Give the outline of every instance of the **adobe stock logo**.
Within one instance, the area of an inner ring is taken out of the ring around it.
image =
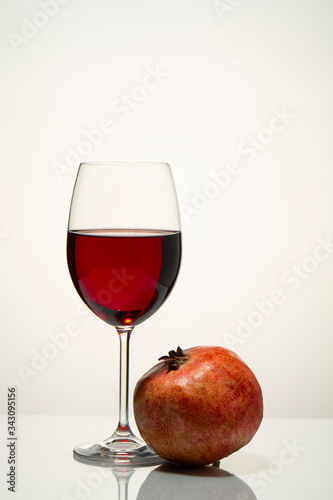
[[[107,288],[100,289],[97,294],[97,303],[105,307],[111,304],[114,296],[115,295],[120,293],[128,286],[129,282],[135,279],[135,276],[127,274],[126,270],[123,266],[120,271],[120,273],[117,269],[113,269],[110,272],[110,278],[107,285]],[[90,278],[93,278],[94,272],[93,270],[90,275]]]
[[[149,66],[145,68],[145,73],[141,80],[128,91],[124,92],[110,103],[110,108],[111,112],[109,116],[105,116],[99,120],[97,124],[92,128],[81,130],[80,136],[80,140],[74,144],[66,146],[63,161],[54,161],[52,167],[55,175],[61,184],[65,176],[74,172],[80,163],[86,159],[94,150],[102,144],[106,137],[110,136],[117,128],[118,123],[125,120],[148,99],[150,94],[158,89],[161,84],[170,74],[161,68],[157,63],[155,66]]]
[[[109,479],[112,475],[111,469],[105,469],[102,467],[96,471],[89,473],[84,480],[77,478],[76,481],[74,496],[72,494],[64,493],[60,496],[61,500],[86,500],[92,496],[95,489],[97,489],[104,483],[105,479]]]
[[[220,20],[223,21],[225,20],[225,15],[226,15],[233,11],[242,4],[243,4],[244,0],[214,0],[213,3],[215,9]]]
[[[267,485],[272,483],[280,476],[284,473],[286,469],[294,463],[299,457],[303,453],[308,449],[300,444],[293,438],[292,442],[284,441],[282,443],[283,447],[276,459],[271,461],[267,469],[253,474],[249,477],[249,481],[250,487],[254,490],[256,494],[260,494],[264,492],[267,487]]]
[[[30,360],[24,364],[22,363],[17,366],[17,370],[23,382],[26,386],[36,377],[47,369],[52,363],[67,347],[71,345],[73,341],[72,339],[78,336],[82,333],[82,328],[83,324],[92,322],[97,317],[83,304],[79,304],[76,309],[76,316],[75,321],[70,321],[65,324],[61,331],[55,332],[56,333],[51,332],[47,334],[48,342],[46,343],[38,349],[33,349],[30,351],[31,355]],[[80,322],[76,322],[78,318]]]
[[[210,180],[201,188],[195,187],[192,190],[192,199],[190,204],[181,203],[180,207],[181,215],[187,223],[193,216],[198,215],[210,205],[211,201],[219,196],[230,184],[237,177],[243,172],[242,162],[235,159],[226,164],[225,168],[215,171],[209,171]],[[237,151],[240,156],[244,158],[247,163],[251,163],[256,159],[258,155],[262,154],[276,138],[280,134],[296,119],[295,115],[290,113],[286,108],[281,109],[273,108],[273,112],[266,125],[257,130],[255,134],[249,136],[238,145]]]
[[[20,49],[28,44],[31,40],[37,36],[41,29],[43,29],[49,22],[49,21],[57,16],[61,10],[61,6],[67,5],[72,0],[42,0],[38,3],[41,9],[34,13],[30,19],[26,17],[22,18],[23,23],[19,34],[10,31],[7,36],[10,43],[15,53],[18,53]]]
[[[283,286],[273,289],[263,298],[253,301],[253,307],[247,314],[236,317],[236,329],[232,332],[225,332],[223,335],[224,342],[229,349],[234,349],[235,345],[243,344],[248,339],[252,336],[254,332],[264,324],[265,320],[271,317],[275,312],[287,299],[290,294],[298,290],[302,285],[310,279],[311,275],[317,271],[324,262],[328,260],[333,253],[333,241],[331,237],[327,235],[326,239],[319,237],[316,238],[316,245],[313,249],[312,254],[305,257],[298,263],[292,265],[282,273],[280,280]]]
[[[48,333],[48,335],[50,342],[43,345],[41,349],[31,349],[31,358],[29,364],[19,364],[17,367],[18,372],[25,385],[30,384],[30,378],[37,376],[46,369],[51,361],[58,357],[59,353],[65,349],[70,342],[71,338],[75,337],[80,334],[81,330],[76,322],[71,321],[67,323],[62,331],[54,333]]]

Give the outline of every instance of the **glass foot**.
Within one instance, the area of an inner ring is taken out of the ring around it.
[[[73,451],[75,460],[86,464],[110,467],[117,466],[123,466],[138,467],[159,465],[166,462],[148,447],[144,441],[134,436],[124,438],[115,434],[109,438],[101,442],[84,444],[75,447]]]

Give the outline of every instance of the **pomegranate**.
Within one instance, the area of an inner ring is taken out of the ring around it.
[[[226,457],[249,443],[259,428],[263,415],[263,402],[261,388],[254,374],[238,355],[227,349],[217,346],[200,346],[183,350],[179,346],[177,351],[171,350],[168,356],[162,356],[159,363],[140,378],[134,390],[134,414],[138,429],[144,440],[158,455],[167,460],[186,465],[207,465]]]

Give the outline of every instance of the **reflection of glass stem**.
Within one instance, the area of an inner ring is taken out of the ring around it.
[[[129,481],[131,477],[135,471],[134,469],[126,468],[113,468],[112,471],[117,481],[118,487],[118,500],[128,500],[128,487]]]

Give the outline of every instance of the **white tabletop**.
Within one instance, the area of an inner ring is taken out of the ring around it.
[[[210,466],[198,469],[167,466],[140,468],[128,473],[128,496],[124,495],[126,479],[120,478],[121,489],[120,500],[206,499],[225,500],[314,500],[333,500],[332,450],[333,446],[333,420],[285,419],[265,419],[253,440],[246,447],[220,462],[220,469]],[[7,421],[5,416],[0,417],[1,431],[1,474],[0,495],[1,499],[31,500],[118,499],[118,484],[115,476],[110,469],[81,464],[74,460],[72,454],[73,446],[84,442],[104,439],[112,433],[116,424],[116,418],[75,416],[17,416],[17,439],[15,445],[16,462],[15,467],[15,494],[7,490],[6,475],[9,471],[8,457],[10,449],[7,445]]]

